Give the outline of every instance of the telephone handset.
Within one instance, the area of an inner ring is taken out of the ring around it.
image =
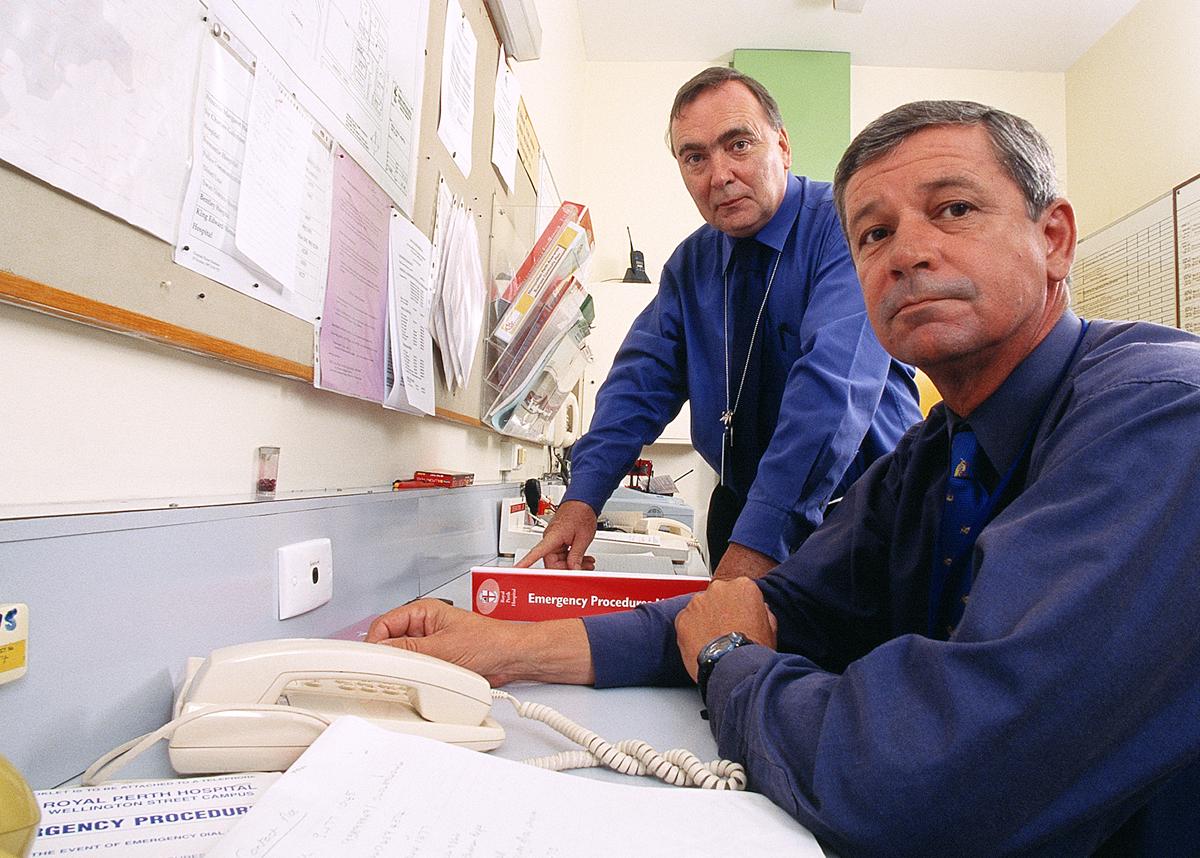
[[[207,658],[189,658],[187,673],[176,700],[173,720],[157,730],[125,743],[99,759],[84,773],[83,784],[92,785],[106,779],[160,739],[168,739],[170,763],[180,775],[286,770],[335,718],[352,713],[392,730],[420,735],[478,750],[491,750],[504,742],[504,730],[489,714],[493,694],[486,679],[468,670],[432,657],[384,645],[329,639],[280,639],[239,644],[214,650]]]
[[[207,659],[193,661],[176,703],[177,719],[215,707],[222,709],[178,725],[169,743],[170,760],[176,771],[187,774],[286,769],[325,727],[307,714],[313,712],[329,720],[351,713],[393,730],[425,736],[480,750],[489,750],[503,743],[504,731],[489,715],[492,691],[486,680],[470,671],[435,658],[387,646],[352,641],[319,639],[285,639],[254,642],[215,649]],[[239,704],[276,704],[266,711],[238,709]]]
[[[660,533],[668,533],[692,541],[694,537],[692,530],[685,524],[674,519],[658,517],[646,517],[638,530],[644,527],[645,532],[649,535]]]

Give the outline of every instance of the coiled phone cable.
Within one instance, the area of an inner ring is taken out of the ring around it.
[[[731,761],[718,759],[706,764],[687,749],[672,749],[661,753],[642,740],[627,740],[614,744],[578,724],[544,704],[521,702],[507,692],[492,689],[493,699],[508,701],[521,717],[542,722],[584,749],[524,760],[526,764],[553,771],[561,771],[574,768],[605,767],[626,775],[652,775],[669,784],[706,789],[742,791],[746,789],[747,779],[743,765]]]

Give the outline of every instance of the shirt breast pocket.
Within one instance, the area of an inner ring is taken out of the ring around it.
[[[799,358],[802,352],[800,335],[796,325],[789,320],[785,320],[776,327],[777,339],[777,347],[785,363],[789,365]]]

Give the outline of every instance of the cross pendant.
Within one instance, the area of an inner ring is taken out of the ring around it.
[[[729,442],[729,446],[733,447],[733,422],[734,414],[731,409],[726,409],[721,415],[719,419],[725,428],[724,432],[728,436]]]

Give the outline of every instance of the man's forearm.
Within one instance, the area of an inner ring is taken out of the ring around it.
[[[581,619],[565,619],[513,625],[509,652],[513,654],[510,678],[568,684],[591,685],[594,681],[594,671],[588,636]]]

